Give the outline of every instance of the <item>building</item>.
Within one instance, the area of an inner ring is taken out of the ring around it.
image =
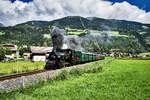
[[[24,60],[30,60],[31,54],[32,53],[23,53],[23,56]]]
[[[10,55],[5,55],[7,58],[14,59],[14,58],[17,54],[17,50],[18,52],[17,47],[17,46],[13,44],[2,44],[2,46],[6,48],[11,50],[12,54]]]
[[[31,57],[32,61],[46,61],[46,57],[48,53],[52,52],[53,47],[43,47],[31,46]]]

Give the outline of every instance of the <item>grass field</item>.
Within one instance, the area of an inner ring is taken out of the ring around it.
[[[67,30],[67,35],[79,35],[85,33],[87,33],[87,31],[85,30],[76,29],[68,28],[66,26],[65,30]]]
[[[116,60],[112,62],[111,63],[104,66],[102,71],[101,72],[93,73],[86,73],[79,76],[74,76],[70,77],[65,80],[54,81],[44,82],[28,87],[24,89],[20,89],[13,91],[9,93],[5,93],[0,95],[0,99],[3,100],[122,100],[149,100],[150,96],[150,60]],[[94,66],[99,66],[99,63],[95,63]]]
[[[4,35],[5,33],[4,32],[0,32],[0,35]]]
[[[25,72],[33,70],[43,69],[45,65],[45,62],[38,62],[24,61],[16,61],[18,62],[14,61],[16,62],[3,62],[5,63],[0,62],[0,75],[5,75],[15,73]]]
[[[148,55],[150,55],[150,52],[146,52],[148,53],[140,53],[139,56]]]

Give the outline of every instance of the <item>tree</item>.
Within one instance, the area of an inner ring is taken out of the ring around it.
[[[6,53],[6,49],[1,46],[0,47],[0,61],[3,60],[4,60]]]
[[[45,43],[44,41],[43,46],[46,47],[48,46],[46,41]]]
[[[29,53],[30,51],[30,47],[23,47],[19,49],[19,55],[22,57],[24,53]]]
[[[11,55],[12,53],[12,51],[10,49],[6,48],[5,51],[6,51],[6,55]]]

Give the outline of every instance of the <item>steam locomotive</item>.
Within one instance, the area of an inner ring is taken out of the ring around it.
[[[102,56],[98,55],[99,54],[86,53],[79,51],[77,51],[69,49],[58,49],[56,50],[51,52],[48,57],[48,61],[46,63],[45,68],[46,70],[53,69],[57,69],[67,66],[77,65],[75,64],[90,62],[100,60],[102,60],[106,57]]]

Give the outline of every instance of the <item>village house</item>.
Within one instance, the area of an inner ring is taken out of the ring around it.
[[[123,55],[123,54],[120,49],[111,49],[110,52],[111,52],[109,56],[114,57],[122,57]]]
[[[52,52],[53,47],[43,47],[31,46],[31,60],[34,61],[46,61],[47,55],[48,53]]]
[[[17,50],[18,52],[17,47],[17,46],[13,44],[2,44],[2,46],[11,50],[12,54],[10,55],[5,55],[7,58],[14,59],[14,58],[17,54]]]
[[[30,60],[31,54],[32,53],[23,53],[23,59],[26,60]]]

